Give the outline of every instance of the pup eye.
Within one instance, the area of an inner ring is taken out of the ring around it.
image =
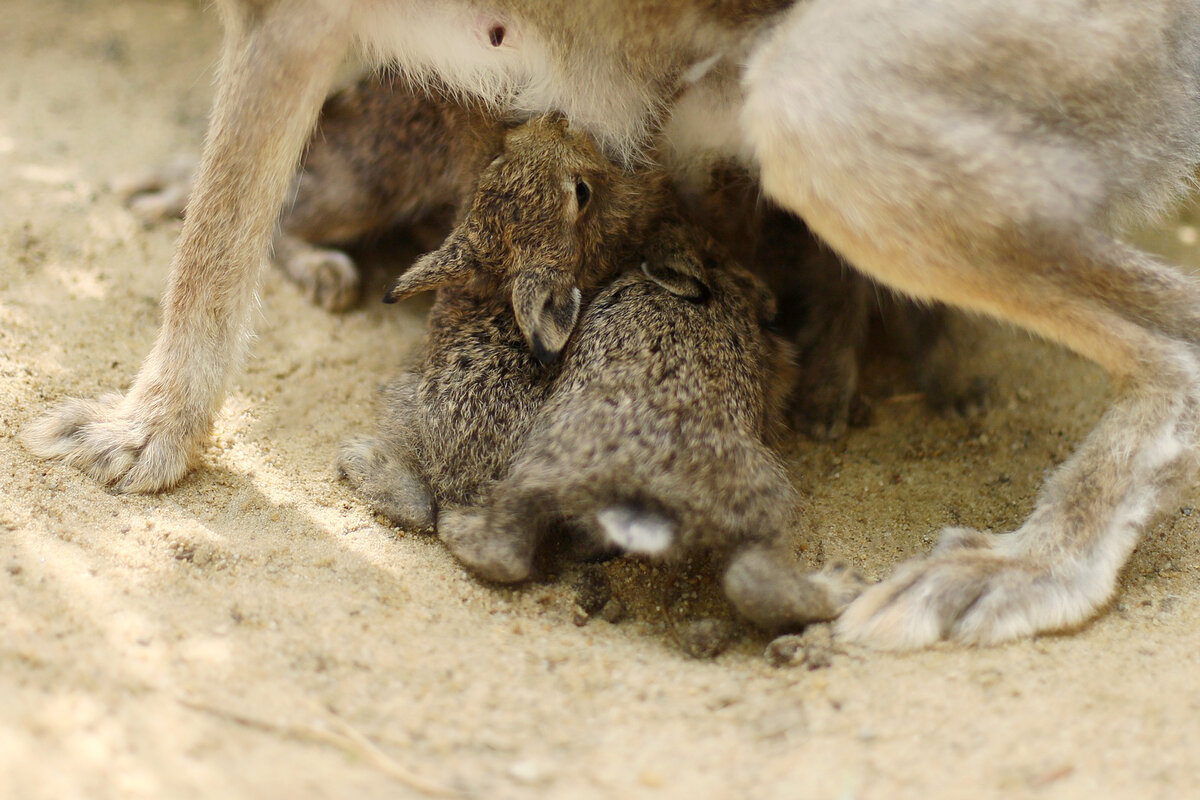
[[[582,179],[577,178],[575,185],[575,194],[578,208],[581,212],[589,201],[591,196],[591,190],[588,184]]]

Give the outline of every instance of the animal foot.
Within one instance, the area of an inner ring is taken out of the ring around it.
[[[1043,559],[1015,553],[1009,538],[1020,534],[990,535],[967,529],[947,528],[937,549],[929,556],[902,564],[891,577],[865,591],[835,623],[840,638],[880,649],[915,649],[943,639],[972,644],[993,644],[1028,636],[1038,632],[1064,628],[1086,619],[1105,598],[1110,588],[1080,572],[1083,562],[1074,571],[1061,563],[1055,570]],[[1104,596],[1096,599],[1098,586]]]
[[[168,424],[156,425],[119,394],[109,394],[95,400],[71,399],[65,401],[26,427],[21,437],[26,448],[39,457],[61,460],[84,471],[94,479],[121,492],[155,492],[170,488],[187,474],[201,437],[197,435],[181,435]]]
[[[163,220],[182,217],[193,186],[195,172],[197,165],[195,159],[190,157],[177,159],[164,167],[138,174],[122,177],[112,182],[112,189],[135,216],[145,224],[157,223]]]
[[[485,514],[477,511],[457,510],[445,510],[439,516],[437,524],[439,536],[458,560],[473,573],[482,579],[499,583],[512,583],[527,579],[532,571],[533,544],[523,536],[497,532],[488,525]]]
[[[849,395],[830,398],[816,394],[810,395],[800,392],[793,400],[790,411],[793,427],[817,442],[831,442],[842,438],[850,428],[864,428],[869,426],[872,418],[872,408],[867,398],[855,390]]]
[[[434,529],[434,514],[433,505],[428,489],[401,460],[395,457],[383,441],[369,437],[357,437],[340,444],[338,454],[338,468],[340,475],[350,482],[374,510],[384,515],[394,523],[407,530],[420,533],[432,533]]]
[[[342,251],[297,244],[286,251],[277,250],[277,255],[286,274],[299,285],[310,302],[329,311],[344,311],[358,302],[360,291],[360,281],[358,268],[352,259]]]
[[[923,382],[927,402],[937,412],[966,419],[981,417],[986,410],[989,396],[991,390],[989,382],[981,376],[973,376],[956,383],[944,383]]]
[[[862,594],[869,584],[863,576],[849,565],[842,562],[830,562],[815,573],[811,573],[807,576],[809,581],[821,588],[829,602],[836,610],[836,614],[840,614],[856,599]]]
[[[740,614],[761,628],[775,632],[798,630],[811,623],[835,619],[862,591],[866,583],[858,574],[840,564],[828,566],[816,573],[807,572],[794,558],[765,548],[752,548],[734,557],[726,569],[723,582],[726,595]]]
[[[831,403],[823,403],[798,397],[793,406],[793,426],[815,441],[822,442],[835,441],[843,437],[849,428],[850,416],[850,405],[849,400],[838,399]]]

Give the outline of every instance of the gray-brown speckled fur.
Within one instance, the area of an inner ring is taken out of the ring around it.
[[[647,231],[664,205],[665,177],[655,168],[628,170],[616,166],[599,152],[589,136],[570,129],[562,117],[542,117],[510,130],[482,173],[461,220],[438,250],[425,256],[399,278],[388,296],[393,300],[433,288],[439,291],[429,317],[421,365],[388,385],[377,435],[348,442],[340,452],[340,469],[375,506],[398,522],[416,529],[432,529],[441,509],[482,503],[488,488],[505,474],[512,453],[550,389],[558,368],[556,358],[574,327],[582,304],[636,256]]]
[[[64,401],[26,429],[23,440],[34,454],[63,460],[123,492],[169,489],[194,467],[250,336],[258,274],[296,165],[338,68],[351,47],[361,44],[377,64],[394,62],[409,75],[525,116],[559,110],[598,139],[610,154],[631,163],[665,141],[675,176],[720,158],[735,158],[756,175],[766,196],[796,215],[855,269],[901,293],[1001,319],[1061,344],[1101,365],[1115,377],[1115,398],[1094,432],[1048,481],[1025,524],[1001,537],[951,528],[937,551],[902,565],[893,577],[865,592],[838,621],[838,635],[878,647],[917,648],[941,639],[990,644],[1081,624],[1104,606],[1143,530],[1181,486],[1193,485],[1200,461],[1200,285],[1129,243],[1129,226],[1151,219],[1184,193],[1200,161],[1200,4],[1178,0],[807,0],[775,3],[702,0],[217,0],[226,33],[209,133],[164,297],[160,334],[127,392]]]
[[[744,617],[769,630],[796,629],[812,621],[833,618],[861,587],[853,577],[835,568],[815,575],[805,571],[789,548],[799,500],[780,461],[765,442],[778,427],[795,375],[789,345],[769,329],[777,314],[771,290],[688,226],[668,225],[648,249],[647,265],[624,273],[588,306],[565,353],[561,376],[485,511],[459,510],[439,530],[452,551],[476,573],[495,581],[516,581],[528,577],[538,543],[563,524],[611,547],[670,560],[702,553],[713,557],[723,571],[726,594]]]
[[[338,246],[371,237],[398,226],[439,231],[471,197],[474,180],[503,137],[505,125],[494,111],[468,98],[452,98],[432,87],[415,87],[394,72],[370,73],[326,99],[274,239],[274,261],[314,302],[331,310],[343,310],[358,301],[361,281],[358,265]],[[845,432],[858,382],[863,345],[877,294],[882,295],[889,329],[904,334],[905,353],[920,387],[939,406],[962,407],[954,381],[961,363],[936,310],[931,312],[882,290],[876,291],[817,240],[797,217],[761,201],[759,187],[744,169],[722,164],[690,211],[705,228],[720,232],[720,238],[739,259],[765,277],[780,301],[780,327],[795,343],[805,391],[794,395],[792,413],[799,429],[817,439],[836,439]],[[119,187],[133,210],[148,221],[182,214],[195,165],[184,163],[136,178]]]

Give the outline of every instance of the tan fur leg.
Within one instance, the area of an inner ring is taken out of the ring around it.
[[[171,487],[187,473],[220,405],[229,375],[244,351],[250,328],[250,311],[258,277],[284,193],[332,77],[349,44],[349,6],[310,0],[281,0],[268,4],[225,6],[227,27],[218,92],[207,142],[163,302],[163,322],[155,345],[126,397],[111,396],[97,403],[68,401],[26,429],[24,441],[35,454],[63,459],[122,491],[155,491]]]
[[[1029,72],[1003,85],[1006,103],[996,103],[992,85],[938,79],[978,57],[974,52],[947,52],[947,41],[969,48],[982,41],[1003,52],[1009,40],[992,41],[995,3],[957,7],[954,16],[930,18],[927,4],[899,2],[883,16],[872,3],[849,0],[804,6],[759,53],[748,72],[749,99],[743,123],[756,149],[766,193],[803,216],[812,228],[860,270],[904,292],[990,314],[1062,343],[1108,368],[1117,378],[1117,400],[1093,433],[1048,482],[1027,522],[1013,533],[994,535],[950,529],[933,555],[903,564],[891,578],[865,592],[837,622],[840,636],[879,647],[912,648],[944,638],[988,644],[1079,624],[1106,602],[1141,531],[1177,485],[1193,476],[1200,414],[1200,349],[1194,319],[1200,304],[1200,286],[1105,233],[1104,226],[1126,197],[1109,187],[1139,185],[1128,173],[1155,175],[1159,165],[1113,155],[1131,137],[1144,137],[1137,155],[1178,147],[1136,119],[1116,142],[1076,134],[1084,123],[1063,119],[1060,130],[1047,131],[1046,120],[1072,107],[1040,101],[1071,91],[1064,71]],[[1113,108],[1088,108],[1086,113],[1119,115],[1148,84],[1168,92],[1177,73],[1167,69],[1142,81],[1118,81],[1099,95]],[[1031,44],[1014,28],[1015,50],[1053,40],[1055,47],[1104,48],[1067,25]],[[1116,45],[1087,56],[1115,62],[1125,50]],[[1175,126],[1164,100],[1160,130]],[[1026,108],[1035,109],[1035,123],[1022,128]],[[1001,81],[1007,75],[984,72],[980,81]],[[1123,85],[1138,87],[1129,98],[1119,94]],[[994,64],[994,52],[978,58]]]

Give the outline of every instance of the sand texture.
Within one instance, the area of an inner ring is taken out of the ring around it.
[[[318,310],[273,270],[265,276],[253,355],[235,380],[200,470],[163,496],[116,496],[66,466],[32,460],[14,437],[53,400],[126,388],[153,339],[177,223],[143,228],[107,187],[116,178],[200,148],[219,38],[215,15],[197,0],[6,0],[0,25],[0,738],[0,798],[414,798],[439,788],[476,798],[1181,798],[1200,787],[1200,510],[1200,490],[1178,501],[1152,526],[1122,576],[1119,596],[1101,617],[1078,632],[984,650],[944,646],[903,656],[827,647],[815,630],[792,665],[775,666],[763,656],[769,639],[746,630],[716,659],[691,659],[678,641],[683,622],[711,589],[635,563],[607,566],[628,612],[619,622],[578,619],[575,568],[516,589],[494,589],[470,579],[436,540],[395,530],[370,512],[333,472],[335,445],[368,425],[375,390],[418,345],[426,301],[386,307],[373,300],[342,316]],[[926,551],[945,524],[1008,530],[1026,514],[1044,474],[1084,437],[1107,403],[1108,383],[1099,371],[1060,350],[1006,329],[988,327],[977,367],[993,381],[992,408],[976,421],[935,416],[886,370],[868,376],[875,421],[832,446],[795,438],[787,453],[797,483],[809,498],[811,527],[801,542],[811,560],[845,558],[876,579],[904,558]],[[1200,263],[1187,218],[1149,236],[1179,259]],[[389,270],[413,256],[396,247]]]

